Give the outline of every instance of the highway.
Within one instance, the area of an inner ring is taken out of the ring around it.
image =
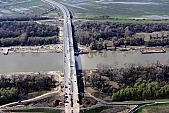
[[[74,49],[73,41],[72,28],[72,22],[70,14],[68,9],[63,5],[57,2],[50,0],[43,0],[55,7],[59,7],[61,11],[62,11],[64,16],[63,31],[64,49],[63,53],[64,63],[64,83],[65,101],[65,113],[79,113],[79,98],[77,81],[76,70],[75,62]]]
[[[50,4],[54,7],[59,7],[60,9],[63,13],[64,19],[63,28],[63,32],[64,50],[63,54],[64,62],[63,60],[64,68],[64,81],[65,103],[65,109],[64,107],[65,113],[79,113],[80,109],[79,102],[79,93],[84,93],[84,89],[82,77],[80,76],[82,72],[81,72],[82,67],[79,65],[80,59],[78,51],[79,51],[78,48],[75,38],[74,40],[74,35],[72,31],[74,30],[72,27],[72,22],[70,14],[68,9],[63,5],[57,2],[50,0],[43,0],[46,2]],[[83,109],[92,109],[96,107],[103,106],[121,106],[121,105],[125,106],[132,105],[136,105],[134,104],[106,104],[107,103],[103,101],[95,98],[97,100],[105,104],[103,104],[98,105]],[[130,110],[129,113],[133,113],[134,112],[142,106],[146,105],[147,104],[155,104],[152,102],[148,103],[143,103],[137,104],[137,106]],[[54,93],[48,93],[44,95],[28,100],[22,101],[23,102],[29,102],[33,100],[37,100],[40,98],[48,96],[57,92],[52,92]],[[1,106],[0,107],[1,108],[6,107],[4,106],[9,106],[17,104],[19,102],[15,102]],[[61,108],[51,108],[51,106],[50,109],[57,109],[64,110]],[[42,107],[45,108],[49,108],[49,107]],[[2,112],[1,109],[0,112]],[[24,108],[27,109],[29,108]]]

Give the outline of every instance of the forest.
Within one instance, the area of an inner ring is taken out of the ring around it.
[[[105,64],[100,64],[96,73],[93,73],[92,75],[85,78],[85,81],[89,81],[91,87],[95,88],[100,91],[106,94],[111,95],[112,95],[112,100],[115,101],[119,101],[136,100],[155,99],[169,98],[169,65],[168,63],[164,64],[161,64],[161,63],[157,61],[157,63],[149,64],[146,65],[140,64],[137,65],[132,63],[128,64],[127,64],[125,68],[115,68],[117,67],[111,68]],[[109,83],[112,81],[117,83],[119,87],[115,87],[111,84]],[[104,78],[109,78],[107,79]]]
[[[33,22],[19,22],[8,21],[4,22],[0,22],[0,46],[2,47],[11,46],[22,45],[20,46],[31,45],[37,45],[52,44],[59,43],[58,35],[59,31],[59,28],[55,26],[51,26],[42,24],[40,24]]]
[[[46,90],[50,90],[50,89],[55,87],[55,85],[56,81],[54,80],[53,76],[49,76],[45,74],[42,74],[38,73],[40,74],[29,75],[15,74],[10,77],[3,75],[0,76],[0,105],[8,103],[8,102],[17,101],[19,97],[31,92],[38,91]]]
[[[116,46],[127,45],[136,46],[140,45],[151,46],[162,46],[169,45],[169,34],[166,35],[168,36],[156,37],[151,37],[151,40],[147,41],[144,41],[145,36],[138,36],[136,38],[135,34],[138,33],[144,32],[145,33],[150,33],[160,31],[167,31],[169,30],[169,26],[168,24],[156,23],[145,24],[123,23],[119,23],[101,22],[82,22],[84,23],[75,24],[75,33],[77,37],[77,40],[80,44],[85,45],[91,46],[91,49],[96,49],[100,48],[102,49],[106,49],[107,40],[108,41],[112,41],[113,44],[116,48]]]

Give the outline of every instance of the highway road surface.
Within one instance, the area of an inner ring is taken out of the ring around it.
[[[64,58],[64,82],[65,100],[65,113],[79,113],[79,106],[78,89],[77,83],[76,68],[75,64],[74,47],[73,43],[72,26],[72,22],[70,14],[68,9],[63,5],[57,2],[50,0],[43,0],[55,7],[59,7],[62,12],[63,12],[64,18],[63,30],[64,48],[63,56]]]

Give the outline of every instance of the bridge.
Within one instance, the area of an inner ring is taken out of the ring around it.
[[[64,16],[63,30],[64,46],[63,56],[64,58],[64,83],[65,101],[65,113],[79,113],[80,111],[81,98],[82,98],[84,91],[84,89],[82,77],[82,71],[80,62],[80,58],[78,54],[78,48],[76,39],[74,35],[74,28],[72,24],[72,16],[67,8],[63,5],[57,2],[50,0],[43,0],[55,7],[59,7],[62,12]]]

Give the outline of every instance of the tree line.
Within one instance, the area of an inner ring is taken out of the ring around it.
[[[16,89],[12,88],[11,89],[9,88],[0,88],[0,105],[1,105],[14,101],[16,101],[18,97],[18,93]]]
[[[150,82],[152,81],[148,82],[147,81],[140,79],[138,79],[134,85],[134,87],[128,86],[124,88],[123,88],[118,91],[114,93],[113,93],[112,97],[113,101],[120,101],[135,100],[139,100],[154,99],[169,98],[169,85],[167,84],[163,85],[165,86],[160,86],[160,84],[156,81]]]
[[[21,46],[28,45],[37,45],[50,44],[59,43],[58,32],[59,34],[59,28],[55,26],[46,25],[42,24],[38,24],[34,22],[11,22],[5,21],[7,22],[0,22],[0,46],[10,46],[23,45]]]
[[[160,46],[164,46],[169,45],[169,37],[164,38],[163,37],[156,39],[152,38],[152,39],[146,42],[145,43],[146,46],[151,47]]]
[[[40,16],[42,15],[38,15],[28,14],[30,15],[26,15],[14,16],[16,15],[11,16],[7,16],[3,17],[4,16],[0,17],[0,21],[31,21],[42,20],[46,20],[51,18]]]
[[[131,64],[128,68],[124,69],[117,70],[117,71],[113,73],[114,75],[115,76],[111,79],[115,80],[117,77],[117,75],[121,76],[120,80],[118,83],[122,84],[123,82],[123,85],[118,91],[113,93],[113,97],[112,95],[113,100],[119,100],[117,101],[124,100],[138,100],[151,99],[168,98],[169,92],[169,84],[168,86],[169,80],[169,64],[160,64],[157,60],[157,63],[151,64],[150,64],[146,66],[141,65],[137,66],[133,64]],[[117,96],[117,94],[120,94],[120,96]],[[120,72],[117,72],[118,71]],[[125,96],[127,97],[124,97]]]
[[[169,34],[166,36],[159,37],[158,41],[152,38],[151,39],[151,40],[147,42],[144,41],[145,36],[137,36],[136,38],[135,34],[141,32],[150,33],[158,31],[168,31],[169,29],[169,25],[167,24],[158,23],[144,24],[125,23],[119,23],[101,22],[82,22],[84,23],[75,24],[75,33],[77,37],[77,40],[80,44],[85,45],[93,46],[92,49],[96,49],[101,47],[97,45],[101,45],[102,47],[100,48],[106,48],[106,44],[108,44],[104,41],[112,41],[113,44],[116,48],[116,46],[125,45],[132,45],[136,46],[139,45],[154,46],[159,45],[157,46],[163,45],[161,46],[168,45],[169,45],[168,38],[169,40]],[[159,40],[162,40],[161,43],[159,43]]]
[[[161,63],[157,61],[157,63],[148,64],[144,65],[140,63],[140,64],[137,65],[133,63],[128,64],[124,65],[127,67],[123,68],[117,68],[118,63],[113,69],[109,66],[105,64],[101,64],[97,67],[99,68],[96,73],[94,73],[90,76],[86,77],[85,80],[89,82],[91,87],[93,87],[106,94],[111,95],[112,95],[112,100],[116,101],[135,100],[155,99],[168,98],[169,98],[169,65],[168,63],[164,64],[161,64]],[[111,81],[117,83],[119,87],[115,87],[111,84],[110,83]]]
[[[9,101],[18,99],[19,96],[22,96],[28,93],[36,91],[49,90],[52,88],[56,87],[55,86],[56,81],[52,75],[48,75],[39,73],[40,74],[28,75],[24,75],[20,74],[16,75],[12,75],[9,77],[2,75],[1,74],[0,81],[0,103],[3,104],[9,102]]]

